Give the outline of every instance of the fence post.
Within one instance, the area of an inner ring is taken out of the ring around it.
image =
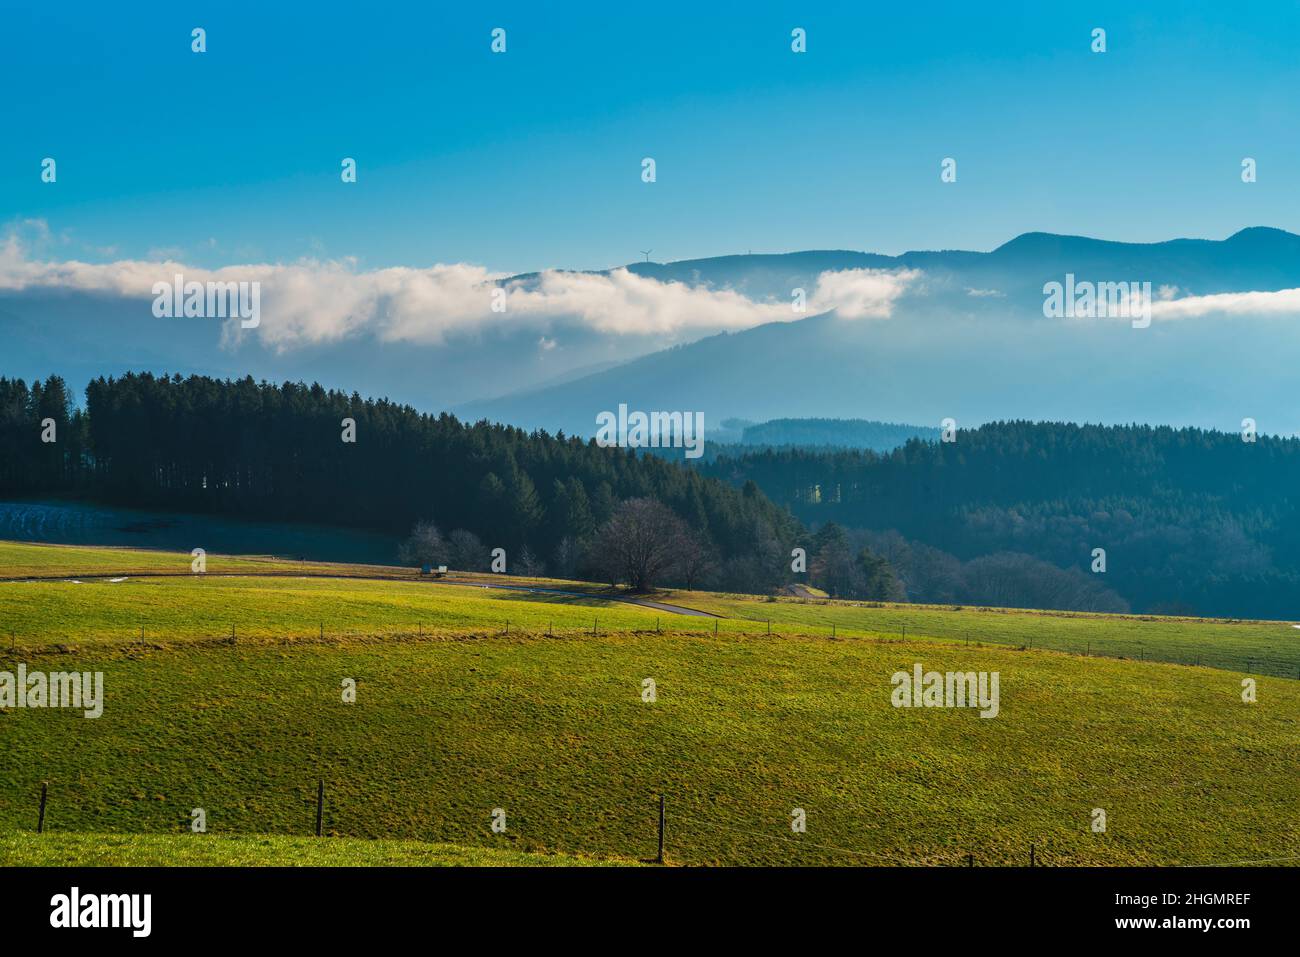
[[[48,782],[42,782],[38,821],[37,833],[43,833],[43,828],[47,799],[47,792]]]
[[[967,866],[972,867],[974,866],[974,859],[973,854],[967,854]]]
[[[665,835],[665,798],[662,793],[659,797],[658,842],[658,850],[656,863],[661,865],[665,863],[664,853]]]
[[[719,619],[715,618],[715,621],[714,634],[716,638],[718,631],[718,620]]]
[[[318,793],[315,834],[317,838],[322,836],[323,814],[324,788],[323,778],[318,781]]]
[[[1032,843],[1030,846],[1030,867],[1036,866],[1035,855],[1035,847]]]

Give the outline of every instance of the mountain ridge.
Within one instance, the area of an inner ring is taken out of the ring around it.
[[[1063,323],[1043,317],[1043,285],[1072,273],[1080,280],[1150,282],[1153,289],[1178,297],[1300,288],[1300,235],[1274,227],[1253,225],[1222,239],[1177,238],[1153,243],[1131,243],[1041,232],[1024,232],[990,251],[911,251],[897,256],[841,250],[748,254],[627,266],[636,275],[703,288],[734,290],[756,301],[788,302],[793,288],[814,289],[823,271],[861,268],[918,269],[922,278],[895,303],[889,318],[846,320],[827,312],[707,335],[562,383],[542,383],[511,398],[482,399],[453,406],[456,414],[587,434],[597,412],[628,402],[630,408],[702,410],[708,423],[728,418],[852,417],[933,425],[950,416],[965,424],[1020,417],[1117,422],[1146,420],[1234,429],[1247,409],[1273,417],[1277,431],[1294,431],[1300,423],[1280,411],[1291,408],[1278,382],[1289,373],[1280,350],[1261,349],[1240,331],[1246,321],[1158,323],[1143,337],[1125,323]],[[1265,317],[1267,335],[1290,337],[1291,328]]]

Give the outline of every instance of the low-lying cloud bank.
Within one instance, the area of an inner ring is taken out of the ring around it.
[[[438,346],[452,338],[496,330],[532,333],[553,346],[557,330],[576,329],[602,336],[650,337],[663,344],[833,311],[844,320],[888,319],[905,295],[925,296],[920,269],[855,269],[820,273],[810,289],[790,290],[790,298],[755,300],[735,290],[658,281],[621,268],[602,273],[551,271],[515,279],[469,263],[438,264],[425,268],[360,269],[354,260],[304,260],[289,264],[253,264],[204,269],[168,259],[92,263],[41,258],[35,252],[50,234],[44,221],[31,220],[11,226],[0,243],[0,292],[51,290],[140,299],[142,310],[149,309],[159,283],[250,283],[260,284],[260,319],[257,323],[222,322],[222,342],[230,346],[250,337],[277,351],[339,342],[366,335],[380,342]],[[1167,286],[1144,302],[1156,322],[1213,315],[1300,315],[1300,289],[1176,297],[1176,289]],[[992,296],[996,290],[970,289],[969,296]]]
[[[1300,314],[1300,288],[1272,291],[1256,291],[1193,296],[1152,303],[1152,318],[1159,320],[1170,320],[1194,318],[1215,314],[1261,316],[1279,316]]]
[[[805,308],[796,309],[794,299],[783,301],[755,301],[734,290],[698,287],[646,278],[621,267],[602,274],[550,271],[518,280],[466,263],[360,270],[352,260],[305,260],[290,264],[255,264],[204,269],[173,261],[126,260],[102,264],[38,260],[14,230],[0,244],[0,291],[53,290],[141,298],[142,309],[149,309],[157,283],[222,283],[259,282],[262,318],[253,331],[228,321],[222,331],[228,343],[252,334],[276,350],[335,342],[359,335],[372,335],[381,341],[436,345],[453,336],[494,328],[531,326],[545,332],[552,322],[565,321],[604,335],[651,336],[672,339],[689,335],[738,330],[776,321],[791,321],[834,309],[845,319],[888,318],[898,300],[921,275],[915,270],[857,270],[821,274],[815,288],[804,291]]]

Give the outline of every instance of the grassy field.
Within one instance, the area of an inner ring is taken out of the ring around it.
[[[1294,856],[1300,848],[1299,684],[1260,678],[1258,705],[1242,704],[1238,681],[1228,672],[1004,649],[812,639],[613,635],[586,639],[511,638],[231,647],[120,648],[25,659],[29,668],[103,670],[108,703],[97,721],[64,711],[13,710],[0,715],[6,760],[0,771],[0,831],[34,827],[40,781],[50,781],[46,830],[184,833],[192,807],[204,807],[212,833],[311,834],[317,778],[327,781],[326,832],[334,836],[420,840],[525,851],[633,858],[654,853],[656,793],[668,795],[670,858],[682,863],[958,863],[968,852],[984,863],[1024,863],[1031,842],[1045,863],[1208,863]],[[920,660],[926,668],[996,670],[1001,674],[1001,714],[989,721],[968,710],[892,708],[890,675]],[[808,834],[795,836],[787,825],[796,806],[809,814]],[[1110,816],[1106,835],[1090,833],[1090,812],[1099,806]],[[357,703],[343,704],[339,686],[346,676],[358,681]],[[497,806],[507,811],[507,832],[494,835],[489,815]],[[641,681],[655,678],[658,701],[642,702]]]
[[[1300,632],[1289,623],[841,602],[792,598],[769,599],[702,592],[664,592],[658,599],[721,616],[723,620],[687,619],[609,599],[605,589],[588,584],[511,576],[457,575],[459,581],[535,586],[586,593],[580,598],[437,583],[404,568],[293,562],[273,558],[208,556],[208,576],[190,575],[188,554],[0,542],[0,578],[35,577],[46,581],[0,582],[0,639],[27,651],[139,641],[166,643],[223,639],[262,640],[435,634],[492,636],[505,630],[576,635],[597,630],[633,632],[666,628],[698,634],[766,634],[769,620],[774,634],[940,639],[962,644],[989,644],[1215,667],[1233,671],[1300,679]],[[119,583],[93,576],[126,574]]]
[[[808,600],[796,598],[766,600],[749,596],[667,591],[661,596],[664,601],[683,604],[730,618],[765,624],[769,619],[777,632],[796,627],[802,632],[940,638],[963,644],[988,643],[1028,648],[1218,667],[1230,670],[1300,679],[1300,632],[1290,622],[1206,619],[989,608]]]
[[[192,559],[190,553],[131,548],[42,544],[6,541],[0,541],[0,577],[66,577],[133,574],[190,575]],[[273,556],[230,556],[212,553],[206,555],[206,570],[212,574],[239,572],[301,574],[309,571],[342,575],[379,573],[412,578],[418,577],[415,570],[363,565],[299,561]]]
[[[439,866],[528,867],[618,865],[635,863],[556,855],[541,855],[502,850],[410,841],[306,838],[264,835],[185,835],[86,833],[37,834],[33,832],[0,833],[0,866],[157,866]]]
[[[1024,864],[1032,843],[1043,864],[1210,864],[1300,858],[1300,681],[1260,676],[1257,704],[1242,702],[1241,676],[1224,670],[1053,652],[1051,638],[1145,642],[1173,654],[1186,642],[1209,653],[1226,644],[1274,641],[1260,624],[824,604],[690,593],[666,596],[729,617],[695,620],[612,602],[425,583],[290,577],[0,582],[0,618],[20,636],[16,653],[0,645],[0,670],[103,671],[106,700],[102,717],[90,721],[68,710],[0,709],[0,863],[170,856],[166,842],[239,861],[339,853],[342,863],[390,862],[392,856],[515,853],[633,861],[654,855],[658,794],[666,795],[669,862],[688,864],[964,864]],[[1001,713],[986,720],[970,709],[894,708],[890,676],[919,662],[928,670],[998,671]],[[336,841],[313,840],[317,779],[326,780],[325,831]],[[43,849],[32,849],[41,781],[50,782]],[[24,559],[57,574],[64,548]],[[189,835],[190,811],[205,808],[210,835]],[[970,646],[958,634],[924,637],[949,625],[972,630]],[[796,807],[807,812],[806,834],[789,828]],[[1105,834],[1090,830],[1097,807],[1109,818]],[[342,682],[356,680],[356,703],[342,701]],[[507,814],[504,834],[490,828],[496,807]],[[908,641],[895,632],[890,615],[906,617]],[[656,682],[657,701],[641,698],[645,678]],[[237,641],[220,638],[236,620]]]
[[[88,579],[80,583],[42,581],[0,584],[3,626],[21,648],[38,649],[58,644],[82,647],[139,641],[143,626],[145,641],[168,643],[227,639],[233,633],[237,641],[400,635],[405,634],[492,635],[510,629],[581,633],[596,629],[653,630],[659,613],[628,604],[584,598],[544,598],[524,592],[488,591],[471,586],[323,578],[189,577],[179,578],[130,578],[121,582]]]

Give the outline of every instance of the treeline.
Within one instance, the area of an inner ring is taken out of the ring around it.
[[[1296,617],[1295,590],[1300,581],[1300,440],[1264,436],[1248,443],[1239,434],[1145,426],[1110,427],[1015,421],[958,432],[953,443],[913,440],[891,453],[772,451],[722,458],[699,470],[734,483],[755,482],[768,496],[811,525],[834,522],[849,529],[896,533],[911,553],[871,540],[907,581],[908,597],[914,601],[947,601],[952,593],[992,604],[1001,592],[987,576],[997,569],[977,568],[974,578],[962,568],[975,560],[1001,554],[1004,576],[1012,572],[1007,555],[1028,556],[1059,568],[1079,570],[1141,611],[1286,618]],[[1105,573],[1092,571],[1097,548],[1105,550]],[[1031,604],[1022,590],[1018,604]]]
[[[889,451],[913,439],[939,439],[939,429],[861,419],[785,418],[748,425],[743,429],[741,444],[776,449],[784,447],[869,449],[876,451]]]
[[[473,535],[487,551],[498,546],[562,575],[582,569],[600,530],[628,499],[652,499],[666,506],[709,552],[711,584],[742,591],[764,591],[782,580],[780,556],[798,536],[800,524],[751,485],[737,489],[677,464],[575,438],[421,413],[410,407],[301,384],[143,374],[96,379],[87,386],[85,413],[75,411],[61,380],[28,387],[22,381],[0,379],[4,435],[0,449],[0,494],[78,492],[113,504],[266,519],[362,527],[404,538],[420,520]],[[57,420],[57,442],[41,443],[39,423],[46,416]]]
[[[63,380],[55,375],[43,381],[34,381],[30,387],[21,379],[15,380],[0,377],[0,493],[25,495],[64,490],[80,484],[85,480],[87,455],[87,423],[84,415],[76,406]]]
[[[426,414],[406,406],[306,385],[130,374],[89,383],[83,412],[57,376],[30,384],[0,377],[0,496],[71,494],[111,504],[376,530],[409,543],[418,524],[425,529],[420,561],[462,569],[487,567],[492,548],[506,549],[509,571],[613,581],[644,587],[665,584],[759,593],[805,582],[843,598],[1280,618],[1297,618],[1293,595],[1300,593],[1300,441],[1182,429],[1006,422],[957,433],[955,443],[912,440],[892,452],[763,450],[683,467],[681,460],[597,446],[594,441]],[[793,568],[794,548],[806,550],[807,570]]]

